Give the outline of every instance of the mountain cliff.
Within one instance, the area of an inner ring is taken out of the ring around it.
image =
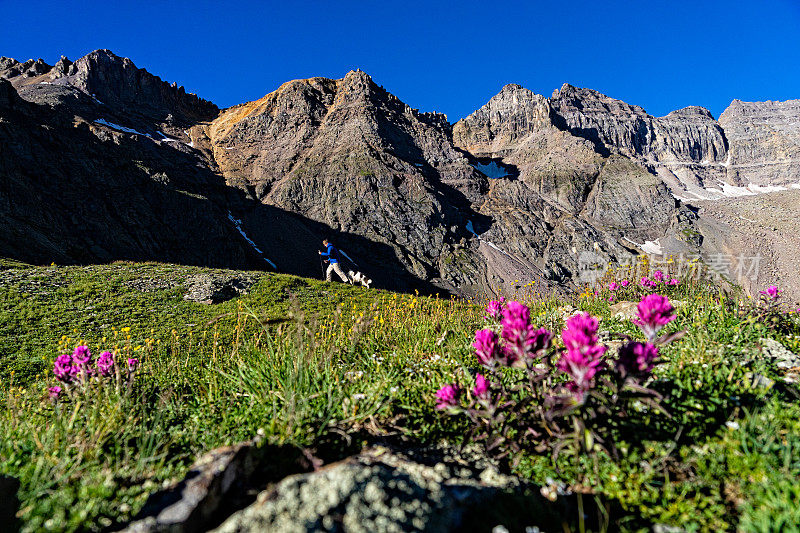
[[[730,144],[728,166],[729,176],[736,184],[746,186],[751,183],[759,185],[786,186],[800,182],[800,100],[792,100],[784,102],[744,102],[735,99],[719,118]]]

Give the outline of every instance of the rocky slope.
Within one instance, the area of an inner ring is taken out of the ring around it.
[[[103,49],[72,62],[63,57],[52,67],[42,60],[0,60],[0,254],[32,262],[81,262],[144,259],[235,267],[259,267],[310,276],[319,275],[318,242],[330,235],[380,287],[473,293],[536,282],[545,289],[588,282],[585,274],[644,251],[702,253],[713,249],[720,230],[681,202],[749,195],[798,182],[797,102],[733,103],[717,122],[705,108],[689,107],[660,118],[597,92],[565,85],[548,98],[511,84],[474,113],[452,126],[443,115],[415,111],[356,69],[339,80],[319,78],[289,81],[263,98],[223,110]]]

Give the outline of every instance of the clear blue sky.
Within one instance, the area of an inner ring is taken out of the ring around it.
[[[262,97],[286,80],[316,76],[338,78],[357,66],[412,107],[443,112],[454,122],[482,105],[506,83],[517,83],[547,96],[564,82],[591,88],[641,106],[655,116],[689,105],[703,105],[717,117],[732,100],[800,99],[800,0],[708,0],[480,1],[290,1],[94,1],[0,0],[4,26],[0,32],[0,54],[21,60],[41,57],[51,64],[63,53],[73,60],[96,48],[108,48],[167,80],[176,82],[223,107]]]

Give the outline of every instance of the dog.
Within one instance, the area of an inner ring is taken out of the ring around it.
[[[363,287],[370,288],[370,286],[373,282],[373,280],[366,277],[366,275],[361,272],[355,272],[351,270],[348,272],[348,276],[351,280],[351,284],[360,283]]]

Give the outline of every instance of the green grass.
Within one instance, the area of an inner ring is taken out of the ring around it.
[[[337,451],[323,448],[333,435],[350,434],[351,448],[381,432],[400,432],[410,443],[461,442],[464,422],[433,411],[433,392],[444,383],[469,380],[469,370],[478,366],[470,346],[474,331],[483,325],[481,306],[469,302],[420,297],[265,273],[246,295],[215,306],[184,301],[186,279],[207,269],[156,264],[120,264],[86,267],[31,267],[2,261],[0,301],[0,472],[20,478],[20,520],[25,530],[99,530],[120,525],[137,513],[149,493],[182,475],[198,455],[212,448],[264,435],[264,443],[336,456]],[[796,390],[787,385],[770,391],[750,388],[753,372],[778,380],[781,374],[758,358],[757,339],[768,335],[790,346],[800,328],[778,335],[759,321],[742,320],[732,303],[704,287],[685,285],[669,296],[684,303],[668,331],[687,330],[687,336],[665,348],[654,386],[666,395],[665,404],[672,417],[645,415],[625,428],[621,457],[590,466],[573,457],[526,456],[517,468],[517,473],[541,485],[557,479],[571,484],[590,471],[593,491],[615,509],[614,528],[639,531],[654,523],[677,525],[692,531],[786,531],[797,525],[800,428]],[[79,401],[51,403],[45,389],[55,384],[51,373],[54,356],[85,340],[94,352],[115,348],[142,360],[142,372],[130,393],[97,387]],[[569,302],[547,299],[531,302],[532,322],[559,332],[566,312],[575,307],[597,314],[603,330],[636,335],[634,325],[611,317],[608,300],[585,295]],[[151,290],[144,292],[131,287],[144,281]]]

